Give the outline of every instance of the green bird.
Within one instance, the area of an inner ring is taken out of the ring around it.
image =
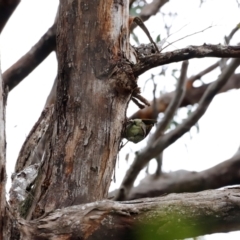
[[[127,121],[125,130],[124,134],[124,138],[125,138],[129,141],[136,143],[140,142],[141,141],[147,136],[154,125],[157,121],[152,119],[135,119]]]

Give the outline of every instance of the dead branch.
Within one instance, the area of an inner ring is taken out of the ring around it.
[[[181,103],[185,93],[185,82],[187,71],[188,65],[188,61],[184,61],[182,64],[181,74],[180,75],[176,89],[174,98],[171,101],[169,105],[166,110],[165,114],[162,120],[158,125],[156,130],[152,136],[149,144],[150,144],[152,143],[150,142],[155,140],[163,134],[168,125],[172,119],[174,115],[180,104]]]
[[[240,184],[240,173],[238,170],[240,166],[240,152],[239,152],[231,158],[215,166],[203,171],[199,172],[192,171],[180,170],[173,172],[166,173],[162,173],[158,176],[154,175],[148,175],[143,179],[141,181],[138,186],[132,188],[127,199],[129,200],[142,198],[149,197],[157,197],[167,193],[197,192],[206,190],[211,189],[215,189],[232,185]],[[110,198],[114,197],[118,190],[116,190],[108,194]]]
[[[181,72],[176,89],[174,98],[173,98],[171,102],[167,108],[163,118],[158,124],[156,130],[153,135],[149,138],[149,140],[148,144],[152,144],[158,137],[162,136],[162,135],[171,121],[183,98],[185,94],[185,81],[187,73],[188,65],[188,61],[184,61],[182,64]],[[162,152],[157,155],[156,157],[157,165],[156,174],[160,176],[160,172],[162,164],[162,160],[163,156]],[[155,109],[154,114],[156,111]]]
[[[240,26],[240,23],[236,25],[232,30],[229,35],[224,37],[225,43],[226,45],[230,45],[229,44],[235,33],[239,30]],[[227,66],[226,65],[226,64],[228,60],[227,58],[224,58],[220,60],[219,65],[221,68],[222,69]]]
[[[205,75],[209,73],[215,69],[219,66],[219,61],[217,61],[217,62],[211,65],[202,71],[195,75],[190,77],[190,78],[187,79],[187,83],[188,87],[190,85],[192,87],[194,82],[199,79]]]
[[[191,46],[173,51],[157,54],[152,54],[152,50],[146,51],[146,44],[144,47],[144,52],[150,53],[150,55],[142,55],[143,50],[141,48],[135,48],[138,55],[139,62],[133,66],[133,72],[136,77],[140,75],[146,71],[155,67],[167,64],[174,62],[182,61],[194,58],[212,57],[227,58],[240,58],[240,46],[231,46],[215,45],[205,44],[201,46]],[[149,48],[152,47],[148,44]]]
[[[60,209],[48,214],[41,218],[33,221],[20,220],[19,224],[22,234],[22,239],[77,239],[90,240],[107,239],[122,240],[139,239],[139,235],[143,239],[166,239],[186,238],[218,232],[227,232],[240,229],[240,199],[239,188],[233,189],[213,190],[196,193],[172,194],[156,198],[150,198],[132,201],[122,202],[117,202],[106,200]]]
[[[29,74],[48,56],[51,52],[55,50],[56,44],[56,24],[54,24],[41,38],[31,49],[31,50],[22,57],[19,60],[3,73],[3,78],[5,86],[10,91],[16,86]]]
[[[20,2],[20,0],[0,0],[0,33],[1,33],[7,22],[10,17]]]
[[[202,86],[198,87],[194,87],[190,86],[190,87],[186,92],[184,97],[179,107],[184,107],[188,105],[192,105],[198,103],[204,93],[211,83],[207,84],[203,84]],[[171,92],[169,92],[164,94],[156,100],[156,105],[157,105],[156,109],[158,113],[165,112],[172,99],[175,95],[175,91]],[[137,118],[144,119],[154,119],[156,115],[154,113],[153,104],[151,101],[151,106],[149,107],[145,107],[145,108],[134,113],[129,119],[133,119]],[[240,74],[233,74],[229,79],[227,82],[218,93],[223,93],[229,90],[234,89],[239,89],[240,87]],[[190,81],[193,82],[197,79],[198,79],[197,75],[191,77],[186,81]]]
[[[230,41],[234,35],[239,29],[240,27],[240,23],[238,23],[232,30],[228,36],[224,36],[226,37],[224,38],[227,45],[228,44],[230,43]]]
[[[156,156],[166,148],[174,142],[190,129],[203,115],[207,109],[212,100],[217,93],[224,85],[235,70],[240,64],[240,58],[232,60],[228,66],[222,73],[219,77],[218,80],[211,84],[205,92],[201,99],[197,108],[190,116],[173,130],[161,137],[156,140],[154,144],[148,145],[136,155],[134,161],[127,172],[122,182],[119,192],[116,196],[116,200],[121,200],[126,199],[132,187],[134,182],[140,171],[144,168],[148,161]]]

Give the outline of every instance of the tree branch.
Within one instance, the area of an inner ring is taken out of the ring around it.
[[[0,0],[0,33],[1,33],[8,20],[20,2],[20,0]]]
[[[120,187],[119,192],[116,196],[116,200],[121,200],[126,199],[132,187],[134,182],[140,171],[144,168],[148,161],[156,156],[166,148],[174,142],[190,129],[201,117],[205,112],[214,97],[217,93],[224,85],[235,70],[240,64],[240,58],[232,60],[228,66],[222,73],[219,77],[218,80],[211,84],[206,91],[202,97],[196,110],[184,121],[173,130],[161,137],[156,140],[154,144],[148,145],[136,155],[134,161],[127,172]]]
[[[169,123],[172,119],[174,115],[180,104],[181,103],[185,93],[185,82],[187,71],[188,65],[188,61],[184,61],[182,64],[181,74],[180,75],[174,97],[167,108],[164,116],[162,120],[158,125],[156,130],[152,136],[150,140],[150,144],[163,134],[167,127]]]
[[[92,240],[109,239],[120,240],[141,239],[145,240],[150,239],[163,239],[167,240],[191,237],[219,232],[227,232],[240,229],[240,199],[239,188],[235,189],[213,190],[196,193],[172,194],[156,198],[148,199],[143,199],[135,201],[117,202],[106,200],[60,209],[48,214],[41,218],[33,221],[28,221],[20,220],[19,225],[21,229],[23,239],[63,239],[75,239]]]
[[[56,24],[53,24],[53,25],[42,37],[31,49],[28,53],[27,53],[21,58],[13,65],[3,73],[3,78],[5,85],[8,89],[10,91],[16,86],[29,74],[48,56],[51,52],[55,50],[56,44]]]
[[[211,83],[207,84],[203,84],[202,86],[198,87],[194,87],[190,86],[187,90],[183,99],[179,107],[184,107],[188,105],[192,105],[199,102],[199,101],[204,93]],[[165,112],[172,99],[175,95],[175,91],[167,93],[166,93],[157,99],[156,100],[157,109],[158,113],[163,112]],[[149,107],[145,107],[145,108],[134,113],[129,119],[139,118],[142,119],[151,119],[155,118],[156,115],[154,114],[153,103],[151,102]],[[217,94],[222,93],[232,89],[239,89],[240,87],[240,74],[233,74],[229,79],[227,82]],[[187,80],[191,82],[193,77],[193,81],[194,81],[199,78],[195,78],[196,74],[195,76],[191,77]]]
[[[215,189],[232,185],[240,184],[240,173],[238,170],[240,167],[240,152],[231,158],[213,167],[206,170],[200,172],[181,170],[173,172],[165,173],[161,173],[161,175],[156,178],[156,174],[151,175],[147,175],[144,179],[142,179],[138,186],[132,188],[127,199],[129,200],[150,197],[157,197],[167,193],[196,192],[211,189]],[[111,199],[117,192],[116,190],[108,194]]]
[[[152,2],[148,4],[143,7],[141,12],[139,16],[143,21],[147,21],[150,17],[158,13],[159,9],[170,0],[153,0]]]
[[[227,45],[228,44],[230,43],[230,41],[234,35],[239,29],[240,27],[240,23],[238,23],[232,30],[228,36],[224,36],[226,37],[224,38]]]
[[[187,84],[191,86],[192,88],[193,83],[197,80],[202,78],[200,77],[202,77],[215,69],[219,66],[219,62],[222,60],[218,61],[215,63],[211,65],[202,71],[197,74],[193,76],[188,79],[187,80]]]
[[[164,133],[168,125],[171,121],[183,98],[185,94],[185,81],[187,73],[188,65],[188,61],[184,61],[182,64],[181,72],[176,89],[174,98],[172,100],[167,108],[163,118],[158,124],[156,130],[153,135],[149,138],[148,144],[152,144],[159,137]],[[155,157],[157,162],[157,166],[156,173],[158,175],[160,175],[161,171],[162,161],[163,156],[162,152]],[[153,111],[156,112],[156,111],[157,110]]]
[[[212,57],[227,58],[240,58],[240,46],[229,46],[205,44],[201,46],[191,46],[181,49],[169,52],[162,53],[158,54],[152,54],[152,50],[146,50],[147,46],[151,49],[150,45],[144,46],[137,48],[135,48],[138,55],[139,62],[133,66],[133,71],[135,76],[138,76],[142,74],[146,71],[155,67],[174,62],[177,62],[194,58]],[[143,52],[147,54],[143,57]]]

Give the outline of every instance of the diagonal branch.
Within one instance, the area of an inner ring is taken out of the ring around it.
[[[164,116],[162,120],[158,125],[156,130],[152,136],[150,143],[155,140],[163,134],[168,125],[172,119],[174,115],[180,104],[181,103],[185,93],[185,82],[187,71],[188,65],[188,61],[184,61],[182,65],[181,73],[180,75],[174,97],[167,108]]]
[[[230,43],[230,41],[234,35],[240,28],[240,23],[238,23],[232,30],[228,36],[224,36],[226,37],[224,38],[227,45],[228,44]]]
[[[224,85],[235,70],[240,64],[240,58],[239,58],[231,61],[231,62],[228,66],[222,73],[219,77],[218,80],[211,84],[205,92],[201,99],[197,108],[184,122],[176,127],[176,128],[165,135],[157,139],[154,144],[148,145],[136,155],[134,161],[127,172],[124,178],[118,193],[116,196],[116,200],[121,200],[126,199],[132,187],[134,182],[140,171],[144,168],[148,161],[156,156],[166,148],[174,142],[190,129],[203,115],[207,109],[212,100],[217,93]]]
[[[164,149],[179,138],[181,136],[188,131],[189,131],[192,126],[197,123],[197,122],[203,115],[206,111],[212,100],[217,93],[224,85],[228,80],[240,63],[240,58],[236,58],[238,59],[233,59],[219,77],[218,80],[211,84],[206,91],[202,97],[196,110],[181,124],[172,131],[167,134],[161,139],[157,140],[153,148],[156,149],[156,145],[163,145]]]
[[[198,103],[206,90],[211,83],[207,84],[203,84],[202,86],[198,87],[194,87],[190,86],[190,87],[186,92],[184,97],[179,107],[184,107],[188,105],[192,105]],[[158,113],[163,112],[165,112],[172,99],[175,95],[175,94],[174,90],[173,92],[169,92],[164,94],[156,100],[157,102],[157,111]],[[156,115],[154,115],[154,110],[152,106],[153,103],[149,103],[152,105],[149,107],[147,107],[134,113],[129,119],[139,118],[142,119],[151,119],[155,118]],[[240,74],[233,74],[224,86],[218,93],[222,93],[232,89],[239,89],[240,87]],[[187,81],[191,81],[192,77],[190,77]],[[193,78],[194,80],[194,75]]]
[[[163,118],[161,122],[158,123],[156,130],[153,135],[149,138],[149,140],[148,144],[152,144],[159,137],[164,133],[167,127],[172,120],[176,111],[178,108],[185,94],[185,81],[187,73],[188,65],[188,61],[184,61],[182,64],[181,72],[176,89],[174,98],[172,100],[167,108]],[[161,171],[162,162],[163,154],[161,151],[156,157],[157,165],[156,175],[160,175]]]
[[[181,49],[169,52],[162,53],[158,54],[151,54],[143,57],[141,47],[135,48],[138,54],[139,63],[133,66],[133,71],[135,76],[139,76],[148,70],[161,65],[168,64],[173,62],[177,62],[194,58],[212,57],[227,58],[240,58],[240,46],[229,46],[205,44],[201,46],[191,46]],[[144,46],[144,52],[146,52],[146,46]],[[152,47],[148,44],[149,48]],[[147,52],[151,53],[151,50]]]
[[[190,84],[191,88],[194,82],[202,77],[208,73],[212,71],[218,67],[219,66],[219,62],[222,60],[218,61],[215,63],[211,65],[202,71],[197,74],[193,76],[188,79],[187,80],[188,83],[186,84]]]
[[[152,2],[148,4],[143,7],[139,16],[143,21],[147,21],[149,18],[158,13],[159,9],[170,0],[153,0]]]
[[[206,170],[199,172],[182,170],[174,171],[176,172],[162,173],[160,176],[156,177],[156,174],[152,175],[148,175],[143,179],[141,181],[138,186],[132,188],[127,199],[136,199],[150,197],[157,197],[167,193],[197,192],[206,190],[211,189],[215,189],[232,185],[240,184],[240,173],[238,170],[240,167],[240,152],[231,158],[217,165]],[[117,191],[114,191],[109,194],[110,198],[115,195]]]
[[[55,50],[56,44],[56,24],[53,24],[53,25],[42,37],[32,48],[32,49],[21,58],[13,65],[3,73],[3,78],[5,86],[5,89],[7,86],[9,91],[10,91],[16,86],[29,74],[48,56],[51,52]]]
[[[0,0],[0,33],[1,33],[7,22],[10,17],[20,2],[20,0]]]

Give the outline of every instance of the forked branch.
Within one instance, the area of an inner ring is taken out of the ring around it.
[[[188,118],[174,129],[165,135],[157,139],[154,144],[148,145],[136,155],[134,161],[127,172],[115,200],[121,200],[126,199],[133,184],[140,171],[145,167],[149,160],[153,158],[174,142],[190,129],[203,115],[214,97],[218,92],[222,88],[229,78],[233,73],[240,63],[240,58],[238,58],[231,61],[231,62],[228,66],[222,73],[219,77],[218,80],[211,84],[206,91],[201,99],[197,108]]]

